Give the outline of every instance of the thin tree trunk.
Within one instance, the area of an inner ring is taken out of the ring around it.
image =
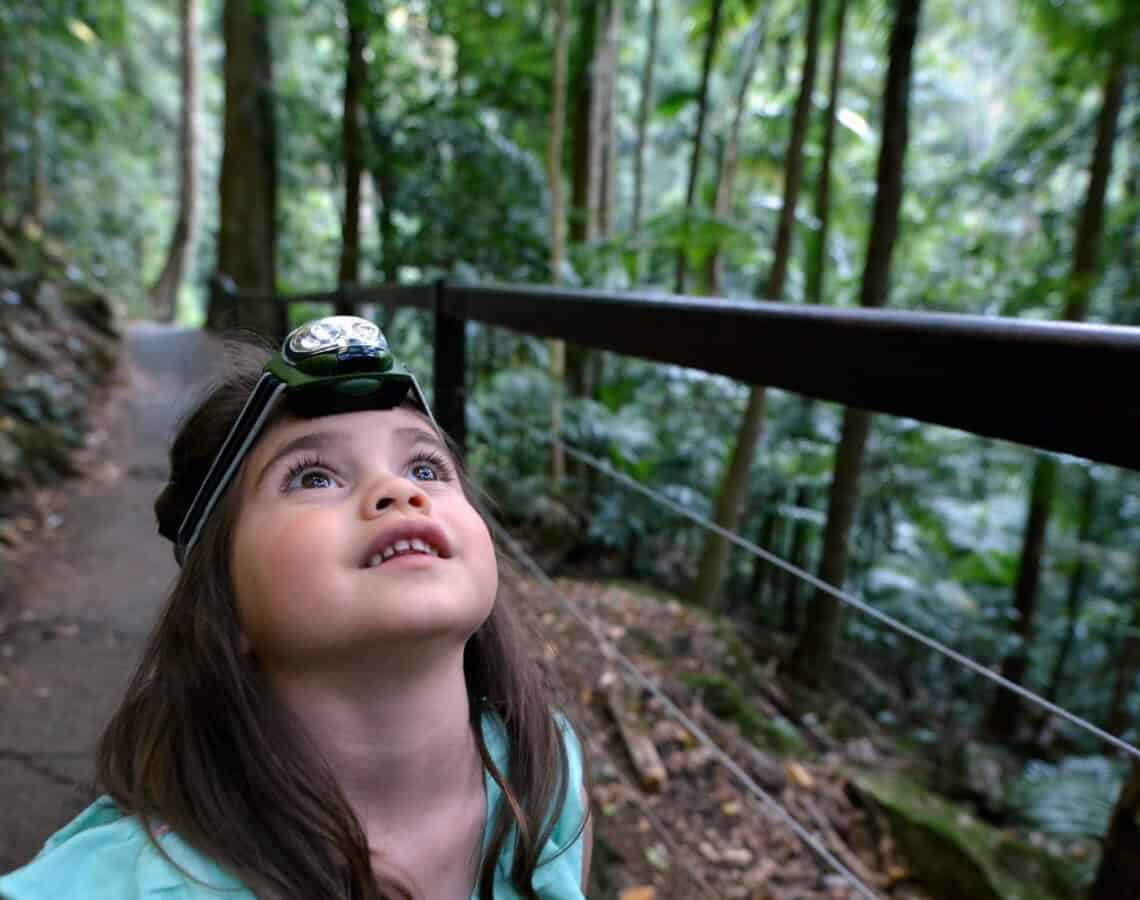
[[[608,238],[612,232],[616,182],[616,89],[623,19],[623,0],[610,0],[605,35],[603,76],[599,99],[600,103],[600,126],[599,133],[601,140],[598,212],[598,231],[601,238]]]
[[[739,85],[735,99],[733,116],[724,146],[717,179],[714,204],[714,215],[719,220],[728,219],[736,174],[739,146],[739,137],[750,88],[764,42],[768,17],[772,5],[771,0],[767,0],[756,14],[745,45]],[[722,248],[718,242],[709,259],[707,269],[708,293],[714,297],[722,293],[724,261]]]
[[[1122,104],[1125,85],[1125,55],[1122,43],[1111,63],[1104,87],[1102,108],[1098,119],[1096,141],[1090,167],[1090,177],[1085,201],[1078,226],[1073,266],[1068,288],[1064,318],[1071,321],[1082,321],[1086,318],[1090,294],[1098,273],[1099,255],[1103,227],[1107,186],[1111,172],[1117,122]]]
[[[1096,502],[1097,484],[1092,469],[1085,471],[1085,480],[1077,538],[1077,560],[1069,581],[1066,606],[1066,625],[1044,696],[1053,703],[1058,699],[1068,657],[1074,642],[1077,624],[1084,595],[1084,585],[1088,569],[1086,549],[1090,538]]]
[[[156,315],[161,321],[171,321],[176,317],[178,292],[183,281],[189,261],[193,258],[197,220],[198,179],[197,169],[198,49],[198,6],[196,0],[180,0],[180,23],[182,102],[180,115],[179,174],[179,208],[166,259],[159,276],[150,289],[150,299]]]
[[[784,587],[784,609],[781,630],[790,634],[795,634],[799,627],[799,617],[801,579],[787,572]],[[808,522],[801,517],[797,517],[793,526],[791,544],[788,557],[789,564],[804,569],[808,530]],[[798,511],[806,508],[809,494],[807,485],[799,484],[795,489],[793,505]]]
[[[776,234],[772,264],[766,283],[758,292],[767,300],[782,300],[790,258],[803,165],[803,148],[807,130],[817,67],[822,0],[811,0],[808,12],[805,58],[784,167],[785,175],[783,201]]]
[[[1137,673],[1140,668],[1140,566],[1137,570],[1137,597],[1134,602],[1132,616],[1127,630],[1122,640],[1117,658],[1115,677],[1106,720],[1106,729],[1111,733],[1119,735],[1125,731],[1129,723],[1127,712],[1127,703],[1135,683]]]
[[[1052,457],[1038,456],[1034,466],[1028,511],[1015,588],[1015,607],[1018,617],[1013,629],[1019,640],[1018,648],[1003,659],[1000,671],[1002,676],[1017,683],[1022,683],[1028,668],[1030,650],[1034,635],[1036,603],[1047,528],[1054,492],[1056,464]],[[983,721],[982,731],[994,740],[1009,741],[1015,734],[1018,723],[1020,706],[1019,698],[1009,690],[998,690]]]
[[[720,22],[723,4],[723,0],[711,0],[710,19],[703,54],[701,79],[698,98],[697,120],[692,145],[686,192],[684,214],[687,220],[694,208],[696,192],[698,182],[709,96],[709,86],[712,67],[720,32]],[[686,248],[682,246],[677,250],[676,261],[675,292],[679,294],[685,291],[687,260]]]
[[[584,0],[581,9],[573,73],[574,107],[574,119],[571,214],[569,228],[570,240],[575,243],[589,242],[596,238],[597,222],[597,132],[595,67],[598,54],[599,10],[603,0]]]
[[[1103,843],[1101,860],[1094,883],[1088,896],[1089,900],[1129,900],[1136,896],[1136,889],[1140,881],[1140,761],[1133,760],[1130,774],[1122,788]]]
[[[28,78],[31,116],[29,149],[31,184],[30,203],[28,214],[31,221],[37,226],[42,226],[47,213],[47,155],[44,145],[45,119],[43,96],[43,63],[40,43],[43,39],[42,35],[32,35],[29,42],[31,62]]]
[[[217,270],[232,279],[239,290],[267,296],[275,290],[277,149],[273,107],[273,84],[267,8],[251,0],[226,0],[223,11],[225,108],[224,141],[220,182],[220,214]],[[278,330],[276,305],[266,299],[242,302],[237,308],[237,323],[225,321],[225,311],[211,304],[207,317],[207,327],[216,330],[236,324],[270,337]]]
[[[731,473],[749,473],[762,428],[762,412],[766,404],[764,386],[752,386],[738,440],[733,449],[728,474],[722,483],[716,506],[716,523],[729,530],[736,529],[747,486],[747,478],[733,478]],[[822,0],[811,0],[803,77],[795,122],[785,158],[785,193],[781,221],[790,207],[793,219],[802,169],[802,152],[818,47]],[[707,533],[692,601],[700,605],[713,605],[717,600],[728,552],[727,541],[717,533]],[[781,240],[778,235],[768,295],[777,300],[782,294],[788,262],[781,258],[790,252],[791,240]],[[700,141],[694,143],[694,164],[690,171],[690,192],[695,183]],[[678,255],[678,292],[684,273],[684,253]],[[754,422],[749,418],[754,414],[759,414]]]
[[[644,193],[644,176],[647,152],[648,121],[654,98],[655,73],[660,12],[660,0],[651,0],[649,20],[648,46],[641,76],[641,91],[639,101],[633,175],[634,188],[631,233],[635,241],[639,238],[645,210]],[[643,264],[643,254],[639,249],[637,256],[634,284],[640,283]]]
[[[861,306],[875,308],[887,304],[889,275],[903,191],[903,177],[909,129],[908,119],[913,50],[917,35],[922,0],[899,0],[890,39],[889,62],[883,102],[883,134],[877,170],[877,188],[860,297]],[[829,496],[827,521],[820,563],[820,578],[839,587],[845,579],[850,531],[858,503],[859,479],[872,416],[868,411],[848,407],[845,411]],[[838,599],[818,589],[813,596],[810,613],[788,662],[789,673],[808,685],[823,686],[829,677],[841,619]]]
[[[568,17],[567,0],[557,0],[555,34],[554,89],[547,160],[547,171],[550,194],[550,207],[551,255],[550,259],[551,279],[554,285],[560,285],[565,256],[564,217],[562,193],[562,158],[567,70]],[[555,436],[561,434],[562,422],[561,390],[565,366],[565,343],[554,339],[550,344],[552,390],[551,401],[551,429]],[[552,446],[551,466],[553,479],[557,485],[565,478],[566,460],[561,445],[555,442]]]
[[[769,565],[766,560],[755,556],[750,580],[745,592],[748,601],[754,610],[759,610],[765,605],[769,583],[768,576]],[[777,522],[777,516],[773,510],[769,508],[763,513],[760,527],[757,536],[757,544],[764,549],[771,551]]]
[[[1122,48],[1111,60],[1103,92],[1102,108],[1098,117],[1097,136],[1091,161],[1089,183],[1076,234],[1073,263],[1064,314],[1067,319],[1079,321],[1084,318],[1097,272],[1099,250],[1103,229],[1105,194],[1111,170],[1117,120],[1121,108],[1125,76],[1124,56]],[[1052,500],[1054,461],[1042,455],[1035,464],[1029,514],[1015,592],[1015,606],[1019,614],[1016,631],[1021,638],[1020,647],[1002,661],[1001,674],[1018,683],[1024,678],[1033,641],[1038,575],[1043,540]],[[983,732],[996,741],[1008,741],[1015,735],[1023,708],[1018,695],[1000,689],[994,696],[983,720]]]
[[[718,496],[713,521],[729,530],[735,530],[739,522],[742,503],[748,487],[751,463],[760,434],[766,402],[766,395],[763,388],[754,388],[750,392],[745,412],[742,418],[730,463]],[[699,564],[697,577],[692,594],[692,602],[697,605],[711,608],[718,605],[720,587],[729,553],[729,543],[723,536],[709,532],[706,538]]]
[[[823,144],[814,200],[814,213],[818,226],[809,260],[805,297],[806,302],[818,305],[824,303],[824,280],[827,257],[830,216],[831,162],[834,148],[839,97],[842,74],[846,15],[849,0],[838,0],[830,72],[828,98]]]
[[[358,0],[345,0],[345,12],[347,23],[346,60],[343,96],[342,129],[342,147],[345,183],[341,251],[336,282],[341,286],[358,283],[360,268],[360,239],[361,189],[364,171],[364,152],[360,105],[360,94],[367,81],[367,69],[364,54],[366,35],[362,19],[362,8]],[[343,305],[338,311],[343,314],[351,313],[351,309]]]

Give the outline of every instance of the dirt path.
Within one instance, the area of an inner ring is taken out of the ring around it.
[[[107,438],[91,476],[62,484],[56,496],[54,529],[32,553],[16,564],[15,590],[0,599],[0,827],[0,873],[16,867],[36,853],[43,841],[91,800],[93,744],[138,655],[143,638],[175,572],[170,544],[157,535],[151,504],[166,476],[166,446],[176,421],[208,375],[201,361],[217,362],[220,353],[200,332],[139,323],[128,331],[120,383],[113,393],[106,423]]]

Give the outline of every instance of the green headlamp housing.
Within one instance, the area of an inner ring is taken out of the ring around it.
[[[427,403],[413,375],[395,359],[379,326],[356,316],[331,316],[309,322],[287,335],[280,350],[264,366],[262,375],[217,453],[178,530],[174,546],[176,560],[181,565],[197,541],[207,519],[251,449],[280,398],[291,412],[306,418],[372,409],[389,409],[410,401],[435,424]]]

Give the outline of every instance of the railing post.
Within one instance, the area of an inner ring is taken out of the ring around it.
[[[465,319],[448,315],[445,305],[446,283],[444,279],[438,279],[435,283],[434,372],[434,414],[438,423],[463,452],[466,448],[465,389],[466,369]]]

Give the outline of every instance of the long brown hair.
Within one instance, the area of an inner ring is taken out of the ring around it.
[[[138,817],[148,834],[160,823],[267,900],[302,897],[312,900],[383,900],[415,897],[405,878],[393,870],[377,872],[362,827],[307,732],[276,697],[253,654],[240,653],[240,629],[231,574],[232,533],[238,510],[237,492],[231,489],[217,505],[170,593],[122,701],[101,738],[97,753],[97,779],[121,809]],[[483,762],[502,791],[482,864],[477,883],[480,900],[492,900],[496,864],[510,841],[514,844],[510,881],[522,897],[533,898],[532,877],[568,791],[568,756],[553,713],[551,689],[506,601],[499,596],[488,619],[466,644],[464,666],[472,728]],[[161,534],[172,537],[211,461],[259,376],[265,349],[246,344],[231,355],[229,371],[182,424],[170,451],[171,479],[154,504]],[[485,713],[497,715],[507,734],[506,772],[498,770],[483,738],[481,722]]]

